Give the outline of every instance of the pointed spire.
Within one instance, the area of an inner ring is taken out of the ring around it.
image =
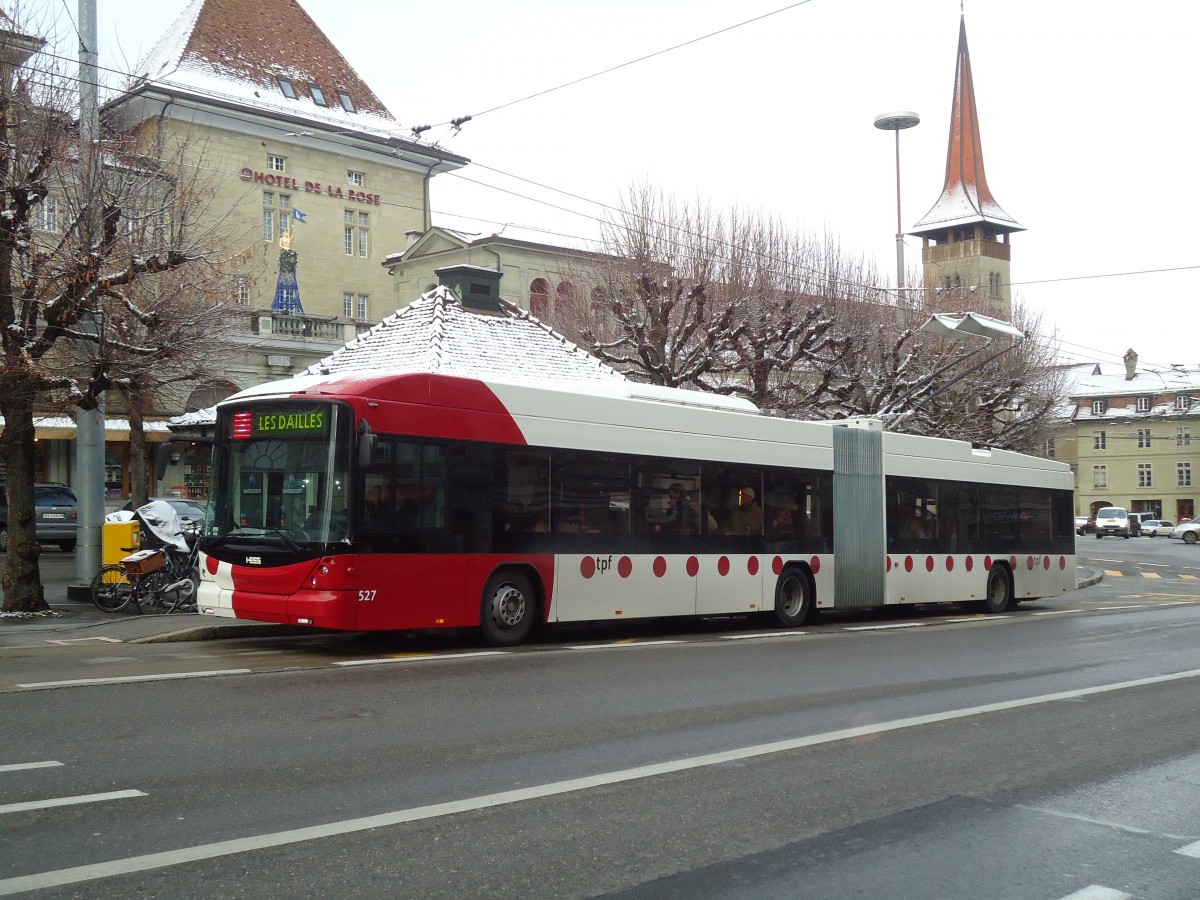
[[[965,17],[960,17],[960,25],[945,181],[941,196],[925,216],[911,229],[910,234],[925,235],[943,231],[948,228],[981,222],[990,224],[996,233],[1008,233],[1025,229],[1002,209],[995,200],[986,182],[978,116],[965,28]]]

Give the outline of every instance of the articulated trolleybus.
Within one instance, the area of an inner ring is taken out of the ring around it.
[[[479,628],[492,645],[519,644],[538,623],[757,613],[783,627],[798,627],[818,610],[936,602],[966,603],[995,614],[1022,600],[1061,594],[1075,587],[1073,480],[1066,464],[949,440],[885,433],[877,421],[803,422],[761,415],[752,404],[737,399],[616,381],[533,384],[489,382],[441,375],[360,372],[302,376],[244,391],[219,405],[198,607],[204,614],[345,630]]]

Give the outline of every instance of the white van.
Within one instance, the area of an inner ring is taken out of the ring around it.
[[[1129,514],[1125,508],[1117,507],[1102,507],[1096,511],[1096,524],[1095,535],[1097,539],[1107,535],[1121,536],[1127,540],[1130,536],[1130,525]]]

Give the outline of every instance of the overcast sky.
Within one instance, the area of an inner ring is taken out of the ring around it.
[[[632,182],[650,182],[672,195],[768,213],[805,232],[835,234],[846,252],[873,257],[890,284],[895,280],[895,164],[893,135],[873,128],[875,114],[898,109],[918,111],[922,124],[901,134],[902,219],[906,230],[934,204],[943,185],[960,8],[959,0],[748,0],[609,0],[601,5],[545,0],[406,2],[402,0],[299,0],[302,5],[404,126],[435,125],[426,135],[474,164],[433,181],[434,222],[490,235],[506,222],[525,238],[576,244],[597,235],[597,219]],[[988,182],[998,203],[1027,230],[1011,237],[1014,291],[1060,339],[1065,358],[1114,364],[1132,346],[1145,366],[1200,365],[1199,225],[1200,141],[1192,109],[1197,86],[1195,41],[1200,12],[1194,0],[966,0],[965,13]],[[98,0],[101,64],[120,70],[142,57],[186,6],[186,0]],[[495,107],[743,22],[748,24],[540,97]],[[277,30],[285,41],[288,23],[249,19],[243,27]],[[909,237],[905,245],[910,268],[920,264],[920,239]],[[441,122],[474,114],[458,134]]]

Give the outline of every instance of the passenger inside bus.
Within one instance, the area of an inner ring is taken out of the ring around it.
[[[761,535],[763,531],[763,517],[762,508],[757,503],[757,495],[753,487],[745,486],[738,489],[737,505],[731,512],[722,533],[732,535]]]

